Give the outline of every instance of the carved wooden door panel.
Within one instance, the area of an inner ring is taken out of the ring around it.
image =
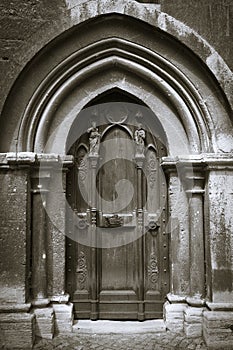
[[[166,191],[165,180],[159,165],[159,159],[164,153],[164,147],[142,126],[129,126],[122,123],[109,122],[98,127],[93,124],[72,147],[71,152],[74,156],[75,164],[67,176],[67,198],[72,210],[68,213],[67,228],[68,236],[66,245],[67,263],[67,289],[71,296],[71,300],[74,304],[75,318],[106,319],[120,319],[139,320],[161,318],[165,296],[168,291],[168,238],[165,231],[166,217]],[[74,216],[79,219],[74,221]]]

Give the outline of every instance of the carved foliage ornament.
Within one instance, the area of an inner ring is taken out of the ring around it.
[[[157,174],[156,176],[157,166],[157,161],[156,156],[154,152],[150,152],[147,162],[147,167],[148,175],[149,185],[151,189],[153,188],[156,182]]]
[[[86,288],[87,274],[87,262],[85,254],[83,251],[81,251],[78,257],[76,273],[77,273],[78,287],[80,289],[84,289]]]
[[[78,150],[76,158],[78,171],[79,177],[79,178],[82,182],[86,179],[87,173],[87,167],[86,150],[83,148],[85,147],[80,147]]]
[[[148,266],[148,276],[149,280],[151,283],[154,288],[157,282],[159,277],[158,264],[157,260],[156,255],[152,253],[150,257],[149,263]]]

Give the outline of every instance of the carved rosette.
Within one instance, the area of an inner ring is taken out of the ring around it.
[[[78,257],[76,273],[77,273],[78,288],[81,289],[86,289],[87,275],[87,262],[85,254],[83,251],[81,251]]]
[[[151,254],[148,267],[148,278],[151,285],[152,289],[156,287],[156,284],[158,280],[159,276],[158,265],[157,259],[155,254]]]

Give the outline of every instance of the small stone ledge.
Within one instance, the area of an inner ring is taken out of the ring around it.
[[[182,296],[170,293],[168,293],[167,296],[168,301],[171,303],[185,303],[186,301],[186,296]]]
[[[51,301],[47,298],[40,298],[42,299],[37,299],[32,301],[31,303],[33,307],[38,308],[44,308],[48,306],[50,302]]]
[[[63,304],[67,304],[69,301],[70,295],[68,294],[64,294],[62,295],[55,295],[51,297],[50,298],[50,302],[54,303]]]
[[[31,304],[30,303],[26,304],[19,304],[8,303],[4,304],[0,304],[0,314],[3,313],[25,313],[29,312],[30,308],[31,308]]]
[[[186,300],[187,304],[194,307],[201,307],[205,306],[206,302],[205,300],[198,297],[187,297]]]
[[[163,156],[161,165],[165,168],[171,166],[176,167],[184,165],[191,166],[196,166],[209,167],[228,166],[233,167],[233,162],[232,153],[226,153],[222,154],[218,153],[214,154],[215,153],[201,153],[203,154],[193,155],[188,155],[172,157],[164,157]]]
[[[7,153],[0,153],[0,166],[9,165],[29,165],[27,166],[34,165],[38,165],[42,164],[51,165],[57,164],[69,166],[73,164],[73,156],[71,155],[50,154],[39,154],[31,152],[11,152]]]
[[[207,307],[212,311],[233,311],[233,303],[220,303],[206,302]]]

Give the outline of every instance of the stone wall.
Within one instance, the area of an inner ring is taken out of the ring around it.
[[[230,0],[200,0],[196,1],[188,0],[161,0],[161,10],[169,14],[187,25],[196,31],[212,45],[224,59],[231,69],[233,69],[233,48],[232,43],[233,29],[233,2]]]
[[[20,72],[36,50],[43,47],[47,43],[68,27],[71,19],[71,7],[75,7],[79,0],[53,0],[49,1],[43,0],[20,1],[16,0],[10,1],[6,0],[2,0],[0,6],[0,79],[1,83],[0,88],[0,112],[4,104],[6,98],[12,85]],[[210,0],[202,0],[198,1],[188,0],[184,1],[180,0],[175,1],[171,0],[162,0],[160,1],[141,1],[142,3],[146,2],[160,4],[160,9],[194,29],[215,48],[227,63],[232,70],[233,68],[232,36],[233,18],[233,5],[231,0],[220,0],[216,1]],[[94,2],[90,2],[90,8],[95,7]],[[182,36],[182,27],[180,31]]]
[[[51,242],[46,249],[46,253],[35,246],[31,260],[30,240],[36,240],[39,235],[44,236],[42,219],[36,215],[39,205],[42,213],[42,205],[37,203],[36,195],[40,190],[37,183],[33,186],[32,162],[36,163],[36,155],[1,154],[0,184],[1,208],[0,212],[1,244],[2,251],[0,265],[1,276],[0,307],[1,335],[8,346],[15,346],[20,329],[24,329],[23,345],[31,346],[35,336],[51,338],[54,334],[72,331],[72,304],[67,304],[69,296],[64,295],[65,262],[64,239],[54,227],[48,225]],[[214,346],[227,346],[232,343],[233,316],[232,289],[233,254],[231,248],[233,244],[232,229],[232,155],[226,156],[224,161],[219,160],[216,154],[212,154],[212,160],[204,155],[199,161],[205,168],[205,189],[197,185],[192,195],[191,208],[178,223],[172,222],[177,230],[172,232],[171,266],[171,294],[163,307],[168,329],[183,331],[189,336],[199,336],[204,332],[206,342],[211,348],[214,333]],[[119,13],[129,15],[131,8],[136,19],[138,13],[151,24],[159,23],[159,28],[174,35],[181,41],[193,48],[195,53],[200,53],[200,58],[207,63],[210,53],[208,44],[203,39],[208,40],[233,70],[232,51],[232,1],[228,0],[185,1],[177,0],[148,1],[154,8],[149,9],[145,1],[140,1],[140,9],[136,7],[137,2],[132,0],[115,2],[110,0],[81,1],[82,6],[78,7],[80,1],[72,0],[33,0],[27,1],[11,0],[2,0],[0,6],[0,110],[2,110],[10,89],[24,68],[24,73],[30,72],[26,65],[38,51],[59,35],[91,16],[104,13],[106,3],[106,11],[119,5]],[[217,120],[213,128],[217,130],[219,138],[224,138],[224,128],[229,129],[221,112],[216,106],[217,102],[225,106],[227,100],[218,92],[213,92],[215,86],[210,78],[210,92],[208,99],[210,112]],[[185,189],[180,190],[181,186],[174,174],[170,174],[170,199],[171,213],[174,219],[180,218],[182,210],[187,207]],[[22,104],[24,109],[32,93],[43,77],[42,71],[49,71],[49,61],[52,67],[58,63],[60,58],[54,57],[47,47],[47,58],[40,61],[41,70],[35,82],[25,74],[28,83],[19,87],[22,91]],[[46,274],[49,284],[42,292],[38,287],[34,292],[34,296],[43,299],[29,304],[31,278],[30,273],[31,267],[35,269],[34,278],[41,281],[41,276]],[[229,72],[227,66],[221,65],[217,59],[215,63],[216,77],[223,76],[222,87],[230,84]],[[188,29],[171,18],[156,13],[159,9],[180,20],[198,32],[199,37]],[[8,126],[4,132],[8,137],[9,129],[18,130],[15,124],[21,121],[7,118]],[[202,195],[205,196],[204,221],[202,216],[197,220],[192,219],[202,208]],[[37,264],[47,253],[48,262],[36,270]],[[22,106],[15,105],[14,116],[21,116]],[[182,192],[182,206],[176,206],[176,196]],[[17,132],[12,136],[16,151],[18,151]],[[209,302],[203,299],[205,281]],[[193,182],[200,180],[200,176],[196,173]],[[204,45],[209,49],[201,56]],[[32,224],[30,220],[32,213],[35,217]],[[196,284],[189,282],[195,276]],[[64,50],[62,59],[69,54]],[[177,56],[184,54],[182,48]],[[199,254],[203,260],[199,265]],[[140,81],[140,91],[144,84]],[[204,273],[204,253],[206,265]],[[32,191],[35,195],[31,202]],[[65,218],[60,214],[61,222]],[[84,45],[81,37],[80,46]],[[167,24],[172,28],[169,32]],[[38,54],[38,62],[42,55]],[[124,8],[126,1],[129,6]],[[8,105],[14,100],[9,99]],[[202,74],[208,79],[208,74]]]

